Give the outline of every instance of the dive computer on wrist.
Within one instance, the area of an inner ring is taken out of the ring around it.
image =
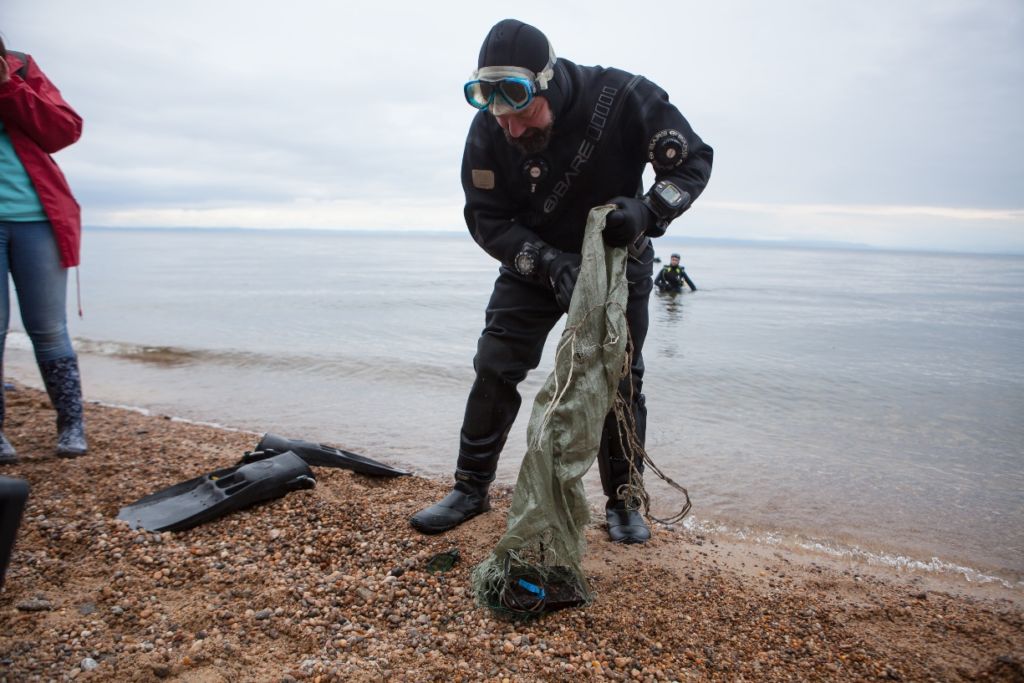
[[[661,180],[656,183],[642,199],[643,202],[656,218],[656,227],[663,233],[671,221],[677,217],[688,207],[690,200],[689,193],[681,189],[669,180]]]

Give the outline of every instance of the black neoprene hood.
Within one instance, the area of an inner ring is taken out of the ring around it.
[[[514,19],[506,19],[493,26],[482,44],[478,60],[478,68],[489,66],[514,66],[528,69],[536,73],[543,71],[547,65],[550,54],[549,42],[544,34],[535,27]]]
[[[482,44],[478,60],[478,69],[486,67],[518,67],[527,69],[538,75],[545,70],[554,55],[547,37],[537,28],[514,19],[505,19],[492,27]],[[570,91],[567,77],[561,64],[556,64],[553,68],[553,76],[546,86],[539,94],[548,100],[554,115],[557,119],[570,98]]]

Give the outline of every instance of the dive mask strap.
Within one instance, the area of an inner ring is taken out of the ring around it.
[[[525,68],[513,66],[492,66],[480,67],[472,73],[471,80],[491,81],[492,82],[499,81],[505,78],[524,78],[535,84],[538,91],[546,90],[554,77],[554,67],[557,60],[553,47],[549,44],[549,59],[543,70],[539,74]]]
[[[547,64],[543,70],[536,77],[538,88],[540,90],[546,90],[549,82],[554,78],[554,66],[557,60],[554,50],[549,41],[549,59]]]

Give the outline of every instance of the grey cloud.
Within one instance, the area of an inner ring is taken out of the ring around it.
[[[59,157],[83,201],[107,208],[209,206],[301,199],[435,200],[459,197],[458,166],[471,112],[459,93],[487,27],[507,13],[479,3],[455,2],[443,8],[403,2],[373,7],[302,0],[291,4],[185,0],[173,3],[6,0],[0,10],[0,26],[12,47],[32,51],[86,120],[86,136]],[[697,129],[716,149],[716,168],[705,199],[735,202],[878,204],[1019,208],[1024,180],[1024,136],[1019,119],[1024,78],[1024,7],[1014,0],[831,4],[802,0],[770,5],[748,2],[695,5],[655,2],[625,13],[619,4],[578,2],[558,5],[527,0],[512,13],[545,29],[560,54],[580,63],[614,65],[643,73],[662,85]],[[850,239],[863,225],[831,223],[822,229],[839,239]],[[725,234],[742,228],[708,211],[706,224]]]

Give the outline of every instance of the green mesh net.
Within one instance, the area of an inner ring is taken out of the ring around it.
[[[563,607],[584,604],[592,598],[581,565],[585,549],[584,529],[591,519],[582,480],[597,456],[605,417],[615,405],[617,386],[628,369],[626,306],[628,291],[625,248],[606,248],[601,235],[607,214],[615,207],[605,206],[593,209],[588,218],[582,252],[582,265],[563,333],[557,347],[555,368],[536,397],[528,427],[528,449],[520,470],[510,510],[507,529],[489,557],[474,569],[471,580],[479,603],[512,618],[527,618]]]

